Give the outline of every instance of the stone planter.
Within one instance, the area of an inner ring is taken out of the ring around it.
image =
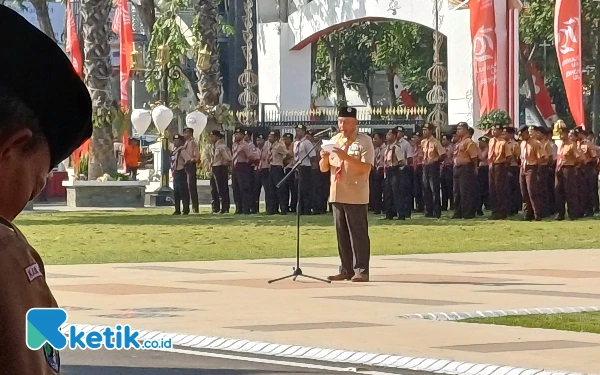
[[[63,184],[67,191],[67,206],[72,207],[113,207],[144,208],[145,191],[148,181],[108,181],[104,182],[94,181],[64,181]]]

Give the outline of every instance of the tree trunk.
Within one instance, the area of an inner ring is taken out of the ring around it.
[[[133,3],[139,16],[142,23],[143,28],[148,41],[151,39],[152,31],[156,20],[155,5],[154,0],[140,0],[140,5],[137,5],[134,1]]]
[[[278,9],[278,13],[280,22],[285,23],[289,22],[288,21],[288,12],[289,14],[288,7],[288,0],[277,0]]]
[[[600,122],[600,28],[598,27],[598,23],[596,23],[596,36],[595,40],[596,44],[595,53],[595,70],[593,86],[593,101],[592,110],[593,116],[592,125],[592,129],[597,139],[600,129],[599,130]]]
[[[221,96],[222,90],[220,66],[220,60],[218,40],[219,32],[219,25],[218,0],[203,0],[197,3],[195,10],[197,14],[198,26],[198,39],[201,45],[205,46],[210,55],[210,63],[207,70],[199,71],[199,77],[198,88],[204,104],[209,107],[213,107],[221,103]]]
[[[36,16],[41,30],[56,43],[56,39],[49,15],[48,6],[46,0],[30,0],[36,12]]]
[[[390,66],[386,69],[386,73],[388,82],[388,84],[389,106],[392,107],[396,106],[397,102],[397,97],[396,97],[394,80],[395,76],[395,71],[394,67]]]
[[[346,105],[347,101],[345,93],[345,87],[343,83],[342,76],[343,74],[341,66],[341,58],[339,48],[339,40],[334,34],[330,34],[326,37],[326,41],[324,44],[326,47],[330,63],[330,68],[329,70],[330,78],[333,84],[336,95],[336,106],[342,106]]]
[[[110,47],[108,43],[108,25],[107,21],[111,6],[110,0],[82,0],[82,17],[85,58],[84,63],[84,81],[90,92],[94,116],[94,126],[91,141],[88,179],[93,181],[104,174],[115,175],[117,170],[113,142],[111,110],[110,87],[111,66],[109,60]]]
[[[531,73],[529,67],[529,61],[524,55],[522,51],[520,54],[520,60],[522,71],[526,76],[526,80],[530,95],[531,103],[530,109],[533,113],[537,120],[541,126],[547,127],[546,123],[539,111],[536,104],[536,92],[535,87]],[[513,124],[516,120],[518,119],[513,119]]]

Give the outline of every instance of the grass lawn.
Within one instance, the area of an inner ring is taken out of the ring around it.
[[[256,216],[213,215],[206,211],[198,215],[172,217],[169,209],[145,209],[136,211],[55,213],[28,213],[20,215],[15,222],[48,264],[61,264],[236,259],[284,258],[295,256],[296,216],[267,216],[263,214]],[[600,238],[597,234],[600,227],[600,221],[590,219],[573,222],[555,222],[489,221],[482,219],[470,221],[452,220],[447,217],[437,220],[417,216],[404,222],[380,220],[375,216],[370,216],[370,235],[373,255],[418,254],[448,252],[498,251],[585,248],[600,248]],[[303,257],[337,256],[335,233],[331,215],[302,217],[301,245]]]
[[[516,316],[493,318],[475,318],[464,320],[460,322],[487,324],[503,325],[508,326],[517,326],[531,328],[539,328],[579,332],[587,332],[600,334],[600,312],[585,312],[581,313],[559,314],[538,315]]]

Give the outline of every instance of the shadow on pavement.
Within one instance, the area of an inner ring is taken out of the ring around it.
[[[143,367],[99,366],[71,365],[73,366],[63,366],[61,369],[61,375],[155,375],[245,375],[257,375],[280,374],[299,374],[298,370],[275,370],[243,369],[204,368],[203,369],[181,368],[163,368]],[[306,370],[302,370],[302,374],[310,374]],[[312,374],[322,373],[318,371],[310,372]]]

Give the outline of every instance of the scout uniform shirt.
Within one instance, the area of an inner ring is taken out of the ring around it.
[[[563,166],[575,166],[578,162],[581,157],[577,145],[571,141],[562,142],[560,147],[557,152],[557,165],[556,167],[558,171]]]
[[[288,151],[284,143],[280,141],[276,141],[270,145],[269,158],[269,162],[271,166],[282,166],[283,168],[284,163],[284,159],[288,152]]]
[[[333,152],[329,157],[331,180],[329,203],[356,204],[369,204],[369,173],[362,174],[358,174],[350,167],[348,163],[341,161]],[[374,149],[371,138],[367,135],[355,132],[355,135],[350,139],[345,138],[343,133],[337,133],[331,140],[337,143],[339,147],[347,152],[349,156],[360,161],[365,163],[374,164]]]
[[[249,163],[249,156],[250,152],[248,143],[242,140],[241,142],[235,142],[232,147],[232,166],[235,167],[239,163]]]
[[[454,145],[453,158],[453,162],[455,166],[461,166],[465,165],[472,164],[472,159],[478,158],[479,154],[479,149],[477,144],[470,138],[466,138]]]
[[[4,218],[0,218],[0,281],[2,288],[0,295],[0,318],[3,323],[0,333],[0,341],[2,345],[2,355],[0,355],[0,374],[54,375],[59,372],[60,361],[58,352],[47,343],[40,349],[35,351],[29,349],[26,345],[26,312],[32,308],[54,308],[58,306],[46,282],[45,269],[42,261],[38,254],[28,243],[20,231]]]
[[[374,149],[375,151],[374,166],[376,170],[383,169],[385,164],[384,165],[385,155],[386,145],[382,145]]]
[[[585,139],[582,141],[578,142],[579,151],[582,156],[583,164],[586,164],[593,161],[596,156],[593,145],[592,144],[589,140]]]
[[[547,157],[544,161],[540,161],[540,164],[538,165],[551,165],[552,149],[550,145],[551,142],[546,140],[547,141],[540,142],[545,153]]]
[[[421,142],[423,153],[423,162],[425,165],[432,164],[438,162],[441,156],[445,154],[446,150],[441,144],[441,142],[432,136],[427,139],[423,139]]]
[[[512,139],[511,140],[507,142],[509,147],[510,147],[511,153],[510,152],[511,156],[510,166],[513,166],[518,167],[519,165],[520,151],[520,147],[518,143]]]
[[[211,147],[211,166],[228,166],[232,160],[232,156],[224,140],[220,139]]]
[[[263,144],[263,145],[262,149],[261,149],[257,147],[257,151],[258,151],[260,156],[259,159],[258,163],[257,170],[268,169],[270,168],[270,159],[269,154],[271,145],[268,141]]]
[[[199,148],[197,142],[192,138],[188,140],[187,140],[183,146],[186,150],[187,155],[188,154],[190,158],[189,160],[194,160],[192,161],[197,162],[199,159]]]
[[[405,159],[407,163],[409,158],[414,158],[415,154],[414,153],[413,148],[407,140],[403,138],[401,138],[398,142],[397,140],[397,145],[403,153],[404,155],[404,161]],[[404,169],[405,165],[405,162],[403,165],[402,163],[400,169]]]
[[[488,149],[488,164],[502,164],[507,162],[511,156],[512,152],[509,144],[503,139],[491,138],[489,142]]]
[[[397,143],[394,143],[387,146],[384,150],[384,160],[383,164],[384,168],[384,177],[387,172],[389,168],[396,167],[400,165],[405,165],[406,161],[405,153]]]
[[[483,149],[480,149],[479,147],[479,166],[481,167],[485,167],[489,166],[488,156],[489,152],[489,148],[487,146]]]
[[[456,150],[456,144],[451,143],[447,146],[445,146],[445,152],[446,156],[443,162],[443,166],[448,166],[453,164],[453,156]]]
[[[413,166],[416,170],[416,167],[422,165],[423,163],[423,149],[420,144],[417,144],[413,146],[413,156],[414,154],[413,161]]]
[[[187,161],[191,160],[191,155],[188,150],[188,149],[185,145],[177,148],[172,151],[171,156],[171,170],[176,171],[184,169],[185,165]]]
[[[529,140],[521,142],[521,165],[523,169],[527,166],[536,166],[540,164],[547,155],[545,150],[542,144],[538,141],[532,138],[528,139]]]
[[[294,160],[296,163],[302,160],[300,166],[306,166],[310,167],[312,166],[310,158],[312,157],[316,157],[316,153],[314,149],[311,151],[313,144],[305,137],[301,139],[296,141],[293,143]],[[307,155],[308,153],[308,157],[304,157]]]

